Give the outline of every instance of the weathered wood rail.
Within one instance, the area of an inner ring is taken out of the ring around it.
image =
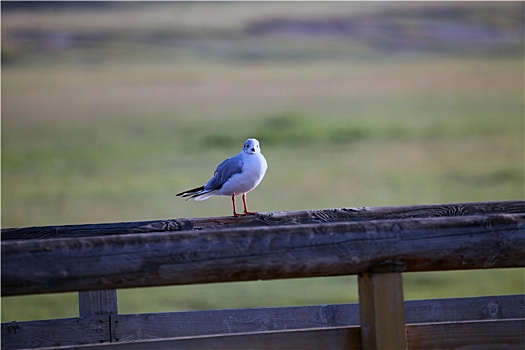
[[[397,220],[405,219],[441,217],[457,217],[494,214],[524,214],[525,201],[505,201],[503,202],[468,203],[429,205],[420,205],[389,207],[372,207],[344,208],[304,211],[259,213],[255,216],[200,218],[191,219],[183,218],[178,219],[132,222],[55,226],[12,228],[3,228],[1,241],[18,240],[81,237],[175,231],[192,231],[255,227],[262,226],[317,224],[332,222],[349,222],[393,219]]]
[[[372,208],[350,208],[281,213],[261,213],[255,216],[236,218],[183,219],[126,223],[2,229],[2,296],[79,291],[79,318],[71,319],[2,323],[2,349],[41,348],[54,346],[115,348],[196,349],[287,348],[373,349],[392,348],[423,349],[465,347],[512,349],[525,347],[525,295],[403,302],[402,272],[525,267],[525,201],[500,202]],[[353,275],[359,275],[359,305],[330,305],[306,307],[203,311],[159,314],[118,315],[116,289],[122,288],[320,276]]]

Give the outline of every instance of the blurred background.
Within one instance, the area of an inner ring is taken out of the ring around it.
[[[230,199],[218,197],[202,202],[184,201],[174,193],[206,183],[221,160],[240,152],[247,137],[257,137],[270,166],[263,183],[248,196],[251,211],[276,211],[524,199],[524,2],[258,2],[254,3],[230,2],[2,2],[2,141],[2,227],[111,222],[231,215]],[[357,302],[356,277],[339,277],[119,290],[119,313],[124,313]],[[524,293],[524,269],[405,274],[405,299],[433,298]],[[2,298],[2,322],[78,316],[77,294],[66,294]]]

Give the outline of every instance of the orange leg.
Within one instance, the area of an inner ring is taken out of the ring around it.
[[[233,194],[232,197],[233,213],[234,217],[244,216],[248,214],[244,214],[238,213],[236,211],[236,205],[235,194]],[[244,197],[243,198],[244,200]]]
[[[249,212],[247,208],[246,199],[246,194],[244,194],[242,195],[244,210],[244,214],[247,215],[254,215],[257,213],[255,212]]]

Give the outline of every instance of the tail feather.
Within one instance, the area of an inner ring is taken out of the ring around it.
[[[204,190],[204,186],[200,186],[200,187],[195,188],[181,192],[175,195],[177,196],[186,197],[194,195],[199,192],[200,192]]]
[[[205,191],[204,189],[204,185],[199,187],[188,190],[182,192],[175,195],[178,196],[183,197],[188,199],[193,198],[196,200],[202,200],[206,199],[210,197],[210,195],[205,196],[206,194],[210,192],[211,191]],[[197,198],[201,196],[204,196],[201,198]]]

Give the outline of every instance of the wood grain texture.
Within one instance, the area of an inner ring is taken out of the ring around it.
[[[525,267],[525,214],[501,214],[499,215],[396,220],[385,220],[213,230],[194,232],[162,232],[137,234],[2,242],[2,296],[151,286],[323,276],[348,275],[366,272],[383,263],[402,265],[406,271],[437,271],[459,269]]]
[[[407,335],[409,343],[409,349],[450,349],[473,350],[521,350],[525,348],[525,338],[524,334],[525,326],[525,320],[521,319],[519,320],[481,321],[472,321],[448,323],[426,324],[407,326]]]
[[[195,349],[225,350],[238,349],[325,349],[335,350],[361,349],[359,327],[343,327],[332,329],[320,329],[251,333],[164,339],[134,342],[116,342],[107,344],[63,347],[62,350],[81,349],[121,350],[135,350],[154,349],[158,350]],[[407,349],[412,350],[457,349],[476,349],[520,350],[525,347],[525,340],[523,336],[523,330],[525,326],[525,320],[505,320],[501,321],[474,321],[418,325],[407,325]]]
[[[68,346],[59,349],[115,349],[138,350],[152,349],[159,350],[204,350],[265,350],[270,349],[280,350],[323,349],[360,350],[360,344],[359,327],[346,327],[333,329],[286,330],[269,332],[243,333],[223,335],[202,336],[187,338],[178,338],[131,342],[115,342],[110,344],[77,346]]]
[[[405,307],[406,323],[454,322],[458,321],[477,320],[520,319],[525,319],[525,294],[513,295],[492,296],[465,298],[457,298],[405,301]]]
[[[86,317],[39,321],[2,323],[1,327],[2,335],[2,349],[19,349],[74,345],[96,343],[110,342],[110,331],[109,316],[96,316],[94,317]]]
[[[525,201],[505,201],[503,202],[489,202],[425,205],[400,206],[390,207],[368,207],[328,209],[305,211],[259,213],[253,216],[239,217],[225,217],[197,218],[189,219],[185,218],[149,221],[113,223],[37,227],[13,228],[5,228],[1,230],[1,241],[35,239],[58,238],[129,234],[166,231],[195,231],[215,229],[286,225],[310,224],[332,222],[346,222],[391,219],[399,219],[464,216],[496,214],[512,214],[525,213]]]
[[[359,325],[359,306],[355,304],[335,305],[219,310],[105,316],[111,319],[111,325],[104,321],[103,317],[84,318],[84,325],[90,319],[92,325],[83,330],[71,333],[66,330],[75,329],[78,319],[71,319],[44,321],[11,322],[2,324],[2,350],[55,345],[71,345],[74,337],[78,338],[78,344],[96,343],[102,340],[111,331],[111,340],[123,342],[220,334],[228,334],[301,329],[346,327]],[[405,301],[406,324],[437,322],[454,322],[472,320],[488,320],[525,319],[525,295],[510,295],[485,297]],[[58,332],[57,329],[63,329],[67,332]]]
[[[359,311],[357,303],[346,305],[329,305],[294,307],[245,309],[199,311],[168,313],[124,315],[115,315],[111,316],[112,324],[112,339],[119,341],[134,341],[146,339],[157,339],[173,337],[196,336],[214,334],[227,334],[249,332],[275,331],[293,329],[329,328],[359,324]]]
[[[363,273],[358,276],[360,315],[360,326],[362,350],[388,349],[406,349],[405,328],[405,311],[403,295],[402,273]]]
[[[79,292],[79,314],[81,317],[86,316],[107,315],[112,314],[118,314],[117,290],[111,290],[89,291],[83,291]]]
[[[226,334],[242,332],[271,331],[286,329],[299,329],[331,327],[356,326],[360,324],[358,304],[343,304],[339,305],[330,305],[272,308],[194,311],[185,312],[124,315],[115,315],[111,316],[112,324],[112,340],[128,341],[214,334]],[[511,295],[484,297],[405,301],[406,323],[453,322],[471,320],[525,319],[525,295]]]

